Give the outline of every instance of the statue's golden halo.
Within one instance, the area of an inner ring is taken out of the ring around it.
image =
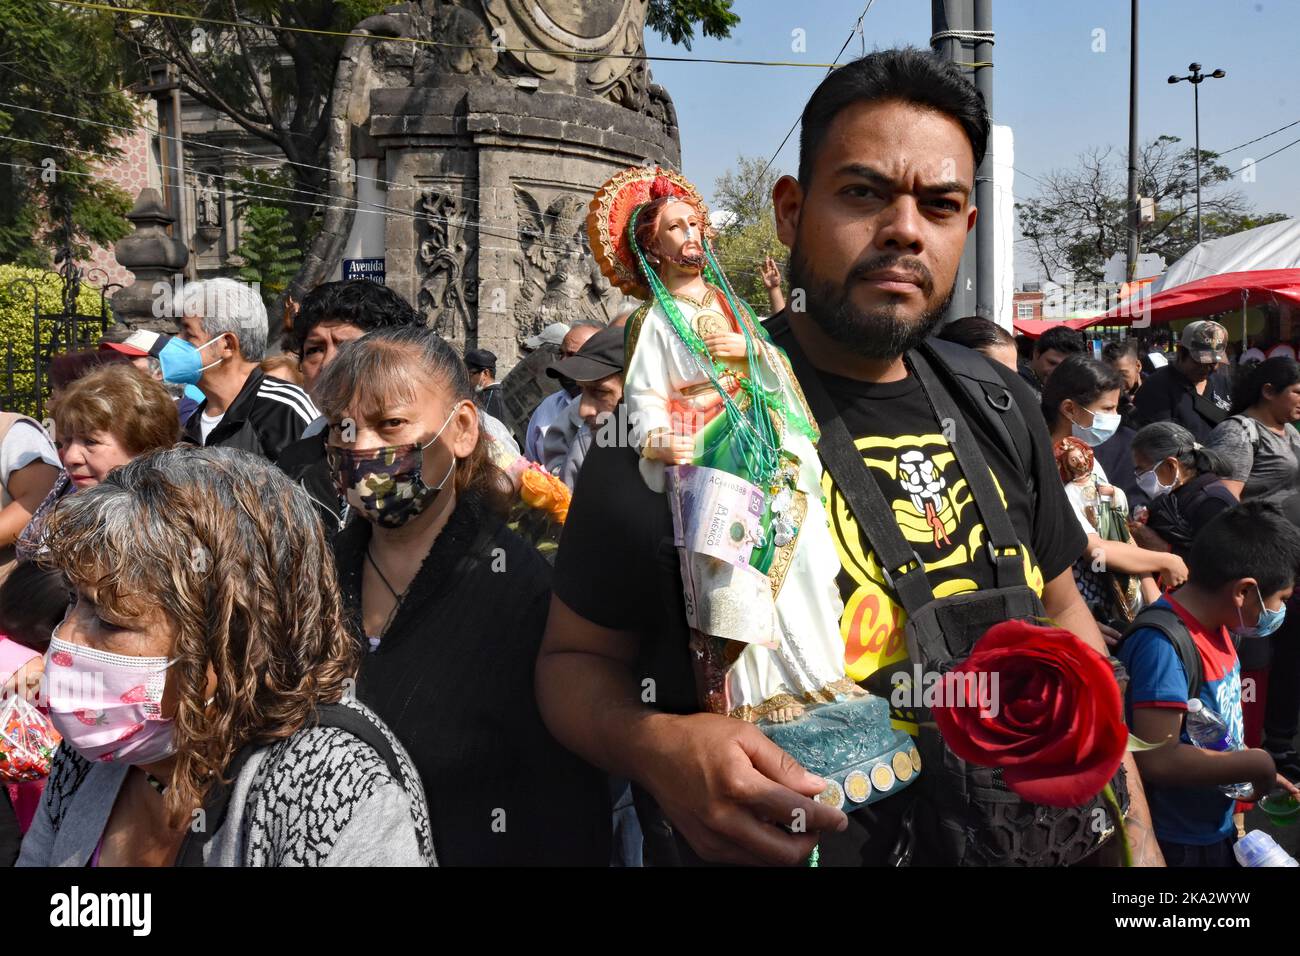
[[[651,297],[650,291],[638,276],[635,253],[629,244],[627,229],[629,220],[638,206],[650,200],[652,186],[657,178],[672,184],[679,198],[695,206],[708,224],[708,209],[696,188],[678,172],[657,166],[634,166],[617,173],[598,189],[589,206],[587,228],[590,247],[603,273],[612,284],[626,294],[645,300]]]

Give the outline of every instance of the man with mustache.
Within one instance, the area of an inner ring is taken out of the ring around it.
[[[1038,593],[1048,616],[1102,652],[1104,643],[1075,586],[1070,566],[1085,545],[1064,496],[1043,423],[1028,389],[1015,373],[964,352],[1019,410],[1001,419],[1029,460],[1013,456],[978,409],[941,421],[914,369],[916,352],[940,320],[951,296],[961,252],[978,215],[971,201],[976,168],[985,150],[990,125],[980,97],[953,66],[914,49],[876,52],[831,73],[815,91],[802,116],[799,176],[779,179],[773,194],[779,237],[791,250],[788,310],[766,323],[774,341],[795,356],[805,394],[815,384],[826,393],[936,593],[950,595],[994,588],[994,558],[966,476],[954,454],[954,442],[973,436],[1003,501],[1019,544],[1027,585]],[[598,448],[589,458],[576,491],[557,563],[550,618],[537,672],[538,701],[552,734],[587,760],[634,781],[643,792],[648,856],[658,861],[799,865],[818,847],[822,864],[877,865],[895,862],[915,822],[938,804],[924,769],[917,787],[846,815],[813,799],[825,786],[746,722],[697,712],[679,602],[660,571],[676,562],[668,510],[642,489],[632,448]],[[831,475],[822,484],[839,557],[846,672],[859,682],[885,681],[908,665],[901,604]],[[1125,757],[1130,803],[1128,830],[1138,862],[1160,863],[1137,773]],[[916,734],[916,714],[898,710],[895,724]],[[916,851],[912,863],[953,861]],[[954,401],[961,410],[972,406],[964,393]]]

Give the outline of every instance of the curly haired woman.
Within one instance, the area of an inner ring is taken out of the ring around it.
[[[63,573],[74,591],[74,602],[52,637],[45,664],[49,710],[62,738],[39,811],[23,843],[19,866],[138,866],[419,865],[434,862],[424,791],[403,749],[370,711],[350,699],[358,652],[344,625],[329,551],[309,497],[266,460],[230,449],[177,448],[138,458],[59,504],[47,519],[42,563]]]

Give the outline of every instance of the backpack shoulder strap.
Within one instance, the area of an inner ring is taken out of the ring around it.
[[[1025,481],[1032,484],[1034,455],[1029,426],[1013,394],[986,357],[969,348],[931,337],[919,347],[938,369],[959,385],[969,399],[968,406],[988,424],[993,435],[1012,460],[1018,462]]]
[[[1026,582],[1018,535],[1008,513],[1004,507],[991,473],[971,427],[955,427],[948,439],[970,490],[977,510],[985,526],[989,556],[995,570],[995,581],[998,588],[1025,586]],[[909,364],[920,382],[939,422],[960,422],[964,420],[954,396],[940,379],[926,354],[919,350],[908,354]]]
[[[825,386],[793,335],[786,339],[785,348],[792,367],[817,421],[821,433],[817,449],[820,458],[847,503],[859,528],[876,554],[886,581],[910,616],[935,599],[926,575],[924,563],[898,529],[892,508],[866,465]]]
[[[22,423],[27,424],[42,434],[48,436],[43,426],[33,418],[19,413],[7,412],[0,412],[0,443],[5,438],[13,426]]]
[[[399,782],[403,779],[402,769],[392,745],[378,725],[361,711],[341,703],[317,705],[318,726],[340,728],[369,745],[383,759],[391,775]]]
[[[234,782],[259,745],[247,744],[239,751],[222,776],[230,781],[218,780],[209,791],[204,801],[205,825],[200,833],[192,829],[187,833],[177,856],[175,865],[179,867],[203,867],[205,863],[203,853],[205,846],[224,824]],[[316,708],[317,727],[338,727],[372,747],[384,761],[393,777],[400,782],[403,778],[401,767],[394,750],[381,729],[361,711],[341,703],[318,704]],[[303,729],[311,729],[306,724]]]
[[[1241,428],[1253,450],[1257,452],[1261,439],[1258,422],[1246,414],[1231,415],[1231,417]]]
[[[1204,671],[1200,653],[1186,625],[1174,611],[1163,607],[1149,606],[1138,613],[1123,635],[1124,640],[1137,629],[1148,628],[1158,630],[1167,637],[1178,654],[1184,668],[1188,683],[1188,700],[1198,696],[1204,681]]]

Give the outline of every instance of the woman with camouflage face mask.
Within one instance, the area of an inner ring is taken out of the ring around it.
[[[550,568],[536,551],[504,525],[509,482],[491,462],[465,365],[446,342],[424,326],[377,330],[343,346],[316,383],[314,395],[328,420],[327,455],[338,492],[357,515],[335,541],[343,600],[364,653],[357,696],[384,718],[411,753],[427,790],[439,862],[445,865],[606,864],[611,820],[602,776],[559,747],[541,724],[534,697],[533,672],[550,598]]]

